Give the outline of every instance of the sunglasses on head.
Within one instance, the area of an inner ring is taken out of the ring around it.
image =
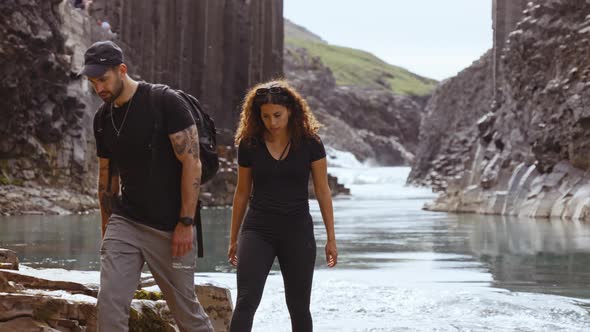
[[[256,95],[259,96],[263,96],[269,94],[281,94],[285,92],[285,91],[286,90],[281,87],[277,86],[277,87],[264,88],[260,88],[256,90]]]

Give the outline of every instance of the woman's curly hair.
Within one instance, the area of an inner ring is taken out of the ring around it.
[[[265,104],[276,104],[284,106],[291,111],[291,115],[289,119],[288,126],[293,146],[297,146],[306,138],[317,138],[317,133],[321,125],[316,119],[307,103],[299,93],[284,79],[279,79],[256,85],[247,92],[243,102],[239,125],[235,137],[235,143],[239,145],[242,140],[251,144],[257,141],[263,140],[263,136],[265,129],[264,123],[261,118],[261,106]],[[281,87],[282,93],[267,93],[261,96],[256,93],[259,88]]]

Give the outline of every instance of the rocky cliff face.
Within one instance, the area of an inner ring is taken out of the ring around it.
[[[412,160],[417,147],[419,127],[423,108],[418,100],[394,94],[386,89],[371,89],[337,86],[331,71],[316,57],[312,57],[302,48],[285,48],[284,64],[285,75],[306,98],[318,120],[325,126],[320,133],[325,144],[337,149],[351,152],[361,161],[370,161],[383,165],[408,165]]]
[[[408,183],[432,186],[437,191],[446,189],[448,180],[461,175],[472,166],[474,152],[478,142],[477,121],[484,115],[489,112],[492,105],[493,94],[492,75],[492,52],[489,51],[471,66],[461,72],[456,76],[441,83],[426,106],[426,111],[420,129],[419,145],[408,181]]]
[[[94,139],[90,129],[92,111],[98,105],[87,92],[87,86],[75,78],[74,67],[81,61],[79,53],[84,45],[83,41],[101,37],[100,31],[95,31],[91,25],[85,28],[83,15],[60,1],[25,0],[17,2],[4,0],[0,5],[0,74],[4,78],[0,83],[0,161],[0,185],[66,187],[81,193],[71,203],[78,210],[85,210],[93,205],[92,199],[82,194],[90,192],[95,182],[96,164],[94,156]],[[8,187],[11,193],[20,194],[17,187]],[[57,193],[54,198],[61,199]]]
[[[87,83],[76,76],[82,65],[84,51],[93,41],[115,38],[125,49],[133,73],[148,81],[166,83],[196,95],[213,116],[221,130],[221,144],[229,142],[239,104],[245,90],[254,83],[271,78],[282,72],[282,1],[255,0],[251,1],[137,1],[95,0],[90,10],[91,16],[73,8],[68,0],[22,0],[0,2],[0,73],[4,79],[0,82],[0,180],[0,213],[66,213],[96,208],[96,164],[94,137],[91,129],[92,117],[101,101],[90,92]],[[99,28],[96,20],[109,20],[114,34],[110,34]]]
[[[470,152],[472,163],[460,176],[451,180],[447,174],[438,174],[439,180],[450,182],[445,192],[431,208],[444,210],[529,216],[586,219],[590,217],[590,201],[587,196],[590,191],[590,178],[586,175],[589,168],[590,138],[588,134],[590,97],[589,89],[590,65],[588,58],[590,48],[590,1],[569,1],[550,0],[529,2],[523,18],[509,38],[503,51],[500,88],[493,113],[486,115],[477,125],[478,142]],[[449,154],[447,160],[460,160],[458,155]]]

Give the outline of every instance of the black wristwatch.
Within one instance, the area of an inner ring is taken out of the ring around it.
[[[187,217],[181,217],[179,220],[179,222],[185,225],[189,226],[194,224],[194,222],[193,218]]]

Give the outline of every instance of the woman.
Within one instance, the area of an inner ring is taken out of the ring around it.
[[[316,246],[308,201],[308,186],[310,171],[327,233],[326,258],[328,267],[334,267],[337,262],[337,251],[334,230],[334,222],[331,195],[327,180],[327,164],[323,145],[316,133],[320,126],[303,98],[286,81],[280,80],[259,85],[250,90],[246,95],[235,140],[238,145],[238,184],[234,195],[230,243],[228,253],[229,262],[237,268],[238,297],[229,331],[251,331],[254,314],[260,301],[267,276],[275,258],[279,261],[285,287],[286,300],[293,331],[312,331],[312,320],[309,308],[313,273],[316,255]]]

